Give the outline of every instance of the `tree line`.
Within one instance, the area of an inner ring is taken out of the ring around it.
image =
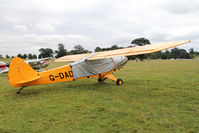
[[[57,58],[67,55],[78,54],[87,53],[91,53],[91,51],[84,49],[83,46],[79,45],[79,44],[74,46],[73,49],[74,50],[68,51],[66,50],[64,44],[60,43],[58,45],[58,50],[53,51],[55,50],[51,49],[52,48],[41,48],[39,49],[39,53],[38,57],[36,54],[30,54],[32,53],[26,54],[22,54],[20,53],[16,56],[21,58],[24,59],[37,59],[37,58],[39,59],[49,57],[53,57]],[[15,58],[13,57],[15,56],[10,56],[7,54],[6,53],[5,58]],[[0,53],[0,58],[4,58],[1,54]]]
[[[89,53],[92,52],[84,48],[80,45],[79,44],[74,46],[72,50],[68,51],[65,48],[64,44],[60,43],[59,42],[57,50],[54,51],[53,49],[49,48],[40,48],[39,51],[40,54],[39,55],[28,53],[30,54],[20,54],[20,53],[16,56],[25,59],[35,59],[39,58],[53,57],[58,58],[66,55],[81,54],[85,53]],[[191,59],[195,57],[197,55],[199,55],[199,52],[193,50],[195,49],[191,48],[190,48],[188,52],[184,49],[176,48],[174,48],[170,50],[156,52],[151,54],[145,54],[136,56],[132,56],[128,58],[131,59],[139,58],[140,60],[149,59],[147,58],[154,59],[172,59],[172,58],[176,59],[180,58],[187,59]],[[132,40],[131,44],[128,47],[142,46],[151,44],[149,40],[145,38],[137,38],[133,40]],[[105,48],[97,47],[93,50],[96,52],[112,50],[117,49],[121,49],[125,47],[119,47],[116,45],[112,45],[111,47]],[[6,58],[13,58],[13,56],[11,57],[8,54],[4,57]],[[2,54],[1,56],[0,54],[0,58],[3,58]]]
[[[37,59],[37,55],[36,54],[32,54],[30,53],[28,54],[19,54],[16,56],[24,59]],[[10,56],[7,54],[6,53],[5,58],[15,58],[13,57],[15,56]],[[0,53],[0,58],[4,58],[1,54]]]
[[[69,51],[67,51],[67,48],[66,50],[64,44],[60,43],[59,45],[58,43],[58,49],[54,51],[52,49],[48,48],[43,48],[39,49],[40,54],[39,54],[38,58],[53,57],[58,58],[66,55],[79,54],[86,53],[90,53],[91,51],[84,49],[83,46],[79,45],[79,44],[74,46],[73,48],[74,48],[73,50]]]

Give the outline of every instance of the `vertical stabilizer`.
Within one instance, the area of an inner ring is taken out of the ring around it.
[[[32,81],[33,81],[39,78],[39,74],[29,65],[22,59],[17,57],[13,58],[10,64],[9,69],[8,77],[10,84],[14,87],[23,87],[25,83]]]

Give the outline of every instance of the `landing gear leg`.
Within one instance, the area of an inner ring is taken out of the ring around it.
[[[110,79],[115,82],[116,82],[116,85],[122,85],[123,84],[123,80],[121,79],[117,79],[113,74],[109,74],[104,76],[109,79]]]
[[[19,92],[18,90],[16,94],[20,94],[21,90],[26,87],[21,87],[19,90]]]

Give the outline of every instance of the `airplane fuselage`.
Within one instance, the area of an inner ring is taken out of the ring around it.
[[[36,85],[43,84],[47,84],[59,82],[71,81],[83,79],[90,78],[98,77],[102,79],[103,79],[105,75],[110,74],[111,74],[119,68],[127,63],[128,60],[127,57],[122,56],[124,57],[115,57],[111,58],[111,62],[107,62],[113,64],[111,68],[105,70],[104,68],[101,70],[101,67],[103,67],[102,65],[100,68],[99,66],[102,61],[106,59],[101,59],[101,62],[99,60],[99,64],[95,64],[98,62],[95,62],[91,65],[87,67],[89,67],[93,66],[93,68],[81,70],[87,75],[83,75],[82,77],[75,78],[74,76],[76,69],[73,69],[74,66],[70,65],[68,65],[45,71],[41,72],[38,72],[38,78],[32,81],[24,83],[20,83],[18,82],[17,84],[13,83],[10,84],[15,87],[20,87]],[[89,63],[90,65],[92,61],[85,61],[88,66]],[[101,73],[94,73],[98,71]],[[94,72],[89,72],[92,70]],[[79,64],[77,63],[77,65],[81,65]],[[107,63],[106,61],[105,63]],[[99,68],[100,70],[98,70]]]

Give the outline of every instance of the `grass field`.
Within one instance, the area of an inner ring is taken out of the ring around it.
[[[107,80],[103,83],[98,83],[96,79],[90,79],[68,82],[45,85],[35,86],[25,88],[20,95],[15,94],[18,88],[14,88],[9,85],[7,78],[7,74],[0,74],[0,132],[16,132],[20,133],[25,132],[48,132],[52,133],[79,132],[140,132],[180,132],[199,132],[199,60],[178,60],[174,61],[166,60],[157,60],[155,61],[137,62],[131,61],[120,71],[115,72],[115,76],[124,80],[124,84],[121,86],[116,86],[114,82]],[[48,67],[52,68],[61,65],[61,63],[57,64],[53,63]]]

